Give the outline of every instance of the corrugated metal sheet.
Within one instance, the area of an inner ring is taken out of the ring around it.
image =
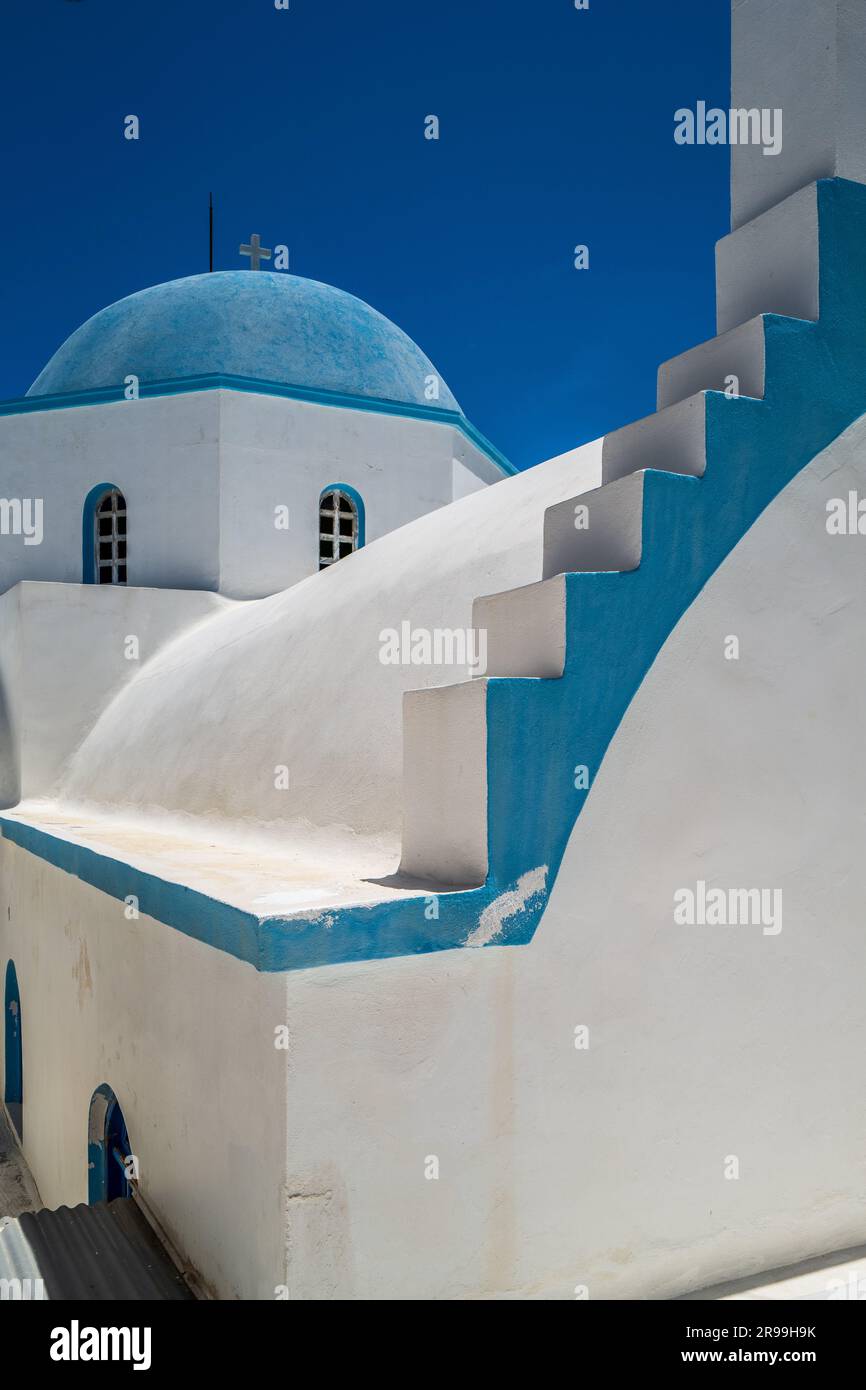
[[[27,1213],[0,1222],[0,1279],[43,1279],[45,1296],[50,1300],[129,1301],[193,1299],[193,1295],[132,1198],[120,1198],[113,1201]]]

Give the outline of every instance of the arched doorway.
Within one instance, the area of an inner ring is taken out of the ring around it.
[[[23,1063],[20,994],[14,962],[9,960],[6,971],[5,986],[5,1080],[4,1097],[7,1111],[19,1138],[23,1138]]]
[[[132,1191],[130,1182],[132,1150],[122,1109],[112,1089],[106,1085],[100,1085],[91,1098],[88,1126],[88,1200],[90,1204],[130,1196]]]

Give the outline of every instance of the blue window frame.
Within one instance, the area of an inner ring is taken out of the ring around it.
[[[319,570],[324,569],[365,545],[365,508],[360,494],[352,487],[343,483],[333,483],[323,490],[319,498]]]
[[[98,485],[89,492],[84,504],[82,530],[82,574],[84,583],[105,584],[127,584],[128,515],[125,497],[118,487],[107,482]]]

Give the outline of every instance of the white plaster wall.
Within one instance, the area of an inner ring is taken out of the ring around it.
[[[286,1137],[290,1184],[334,1188],[339,1207],[289,1211],[290,1284],[296,1298],[328,1297],[335,1275],[317,1240],[346,1252],[340,1294],[356,1298],[571,1297],[579,1284],[594,1298],[668,1297],[866,1238],[866,1118],[862,856],[866,764],[860,707],[866,644],[866,537],[828,538],[824,501],[866,489],[866,421],[860,421],[787,488],[714,577],[667,643],[626,715],[573,834],[546,914],[532,944],[337,967],[286,976],[286,1009],[294,1040]],[[673,922],[673,893],[701,879],[720,887],[774,887],[783,891],[783,931],[771,937],[756,927],[680,927]],[[740,662],[722,658],[727,635],[741,638]],[[577,1025],[590,1027],[590,1050],[574,1049]],[[739,1181],[723,1177],[728,1155],[740,1158]],[[429,1155],[441,1161],[439,1181],[423,1177]]]
[[[452,461],[452,490],[453,500],[458,500],[482,489],[486,485],[479,477],[455,457]]]
[[[241,392],[221,391],[220,424],[221,517],[221,591],[236,598],[255,598],[273,594],[318,571],[319,498],[324,487],[341,481],[357,489],[364,501],[368,543],[452,501],[455,495],[500,479],[499,470],[478,451],[450,425]],[[456,493],[451,463],[456,450],[461,456],[460,471],[471,482]],[[278,505],[289,506],[290,530],[276,530],[273,511]]]
[[[479,489],[483,485],[489,485],[501,480],[501,472],[488,456],[466,438],[461,431],[454,429],[452,433],[452,447],[454,471],[453,486],[453,500],[457,500],[461,497]]]
[[[91,585],[38,583],[27,581],[0,596],[0,711],[12,711],[7,723],[0,722],[0,774],[4,805],[14,805],[20,798],[39,796],[54,782],[99,715],[123,685],[148,663],[164,644],[186,628],[229,606],[228,601],[208,592]],[[137,639],[137,659],[127,658],[129,637]]]
[[[382,665],[380,632],[408,620],[414,629],[472,627],[472,602],[478,595],[530,583],[541,576],[544,510],[548,505],[601,484],[600,440],[426,515],[282,594],[221,614],[159,655],[104,713],[55,790],[60,799],[250,821],[279,833],[351,828],[354,833],[387,836],[396,852],[401,823],[403,691],[465,678],[467,673],[440,666]],[[275,766],[290,768],[289,790],[275,789]]]
[[[0,805],[9,806],[16,803],[20,796],[20,703],[22,658],[19,613],[20,591],[13,591],[12,595],[0,601]]]
[[[285,1282],[284,1173],[285,1090],[282,1081],[285,1054],[274,1048],[274,1029],[283,1022],[283,982],[150,919],[126,920],[124,904],[74,879],[6,841],[0,840],[0,917],[2,921],[2,968],[14,958],[20,988],[24,1077],[24,1152],[46,1207],[87,1201],[88,1111],[94,1088],[107,1082],[120,1101],[139,1168],[142,1191],[174,1243],[218,1297],[273,1299],[276,1287]]]
[[[837,176],[866,182],[866,103],[862,76],[866,63],[866,12],[861,0],[732,0],[732,108],[783,109],[783,146],[780,154],[766,157],[760,145],[733,146],[731,153],[731,182],[732,228],[737,228],[802,187],[820,178]]]
[[[82,582],[82,519],[84,503],[90,489],[104,482],[115,483],[123,492],[129,508],[129,583],[138,586],[217,589],[219,580],[218,397],[214,391],[0,417],[0,497],[44,499],[44,543],[26,546],[22,536],[0,536],[0,592],[23,580]]]
[[[594,1297],[667,1297],[865,1239],[862,1174],[866,1151],[862,985],[866,953],[860,891],[866,758],[860,737],[860,681],[866,654],[864,539],[826,536],[825,499],[866,489],[866,421],[861,421],[797,478],[756,524],[673,633],[630,707],[573,834],[546,915],[529,947],[459,951],[265,977],[154,922],[127,923],[118,904],[7,844],[0,844],[0,941],[19,969],[24,1024],[26,1152],[47,1202],[82,1197],[86,1105],[94,1085],[107,1080],[121,1097],[151,1199],[174,1237],[219,1292],[271,1298],[282,1259],[291,1298],[571,1298],[580,1284]],[[715,886],[782,889],[783,931],[675,926],[673,893],[701,878]],[[285,1020],[292,1036],[288,1055],[273,1052],[273,1028]],[[741,638],[740,662],[725,662],[722,644],[732,632]],[[574,1049],[575,1026],[589,1026],[590,1050]],[[741,1162],[739,1181],[723,1177],[730,1154]],[[275,1057],[285,1101],[278,1100],[269,1068]],[[424,1178],[429,1157],[439,1158],[439,1180]]]
[[[318,571],[318,497],[333,482],[350,483],[365,499],[367,540],[372,540],[501,477],[500,469],[450,425],[234,391],[208,391],[0,417],[0,497],[43,500],[45,534],[41,545],[26,545],[23,536],[0,536],[0,593],[21,580],[82,582],[82,513],[90,489],[108,481],[121,488],[129,507],[129,583],[147,587],[215,589],[232,598],[256,598],[275,593]],[[275,507],[290,507],[290,530],[275,528]]]

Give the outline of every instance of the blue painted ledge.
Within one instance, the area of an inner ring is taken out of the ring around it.
[[[435,951],[461,944],[453,936],[462,914],[451,914],[448,903],[473,896],[465,893],[441,896],[439,922],[426,922],[425,909],[429,899],[424,897],[398,900],[411,910],[389,927],[387,910],[384,922],[380,908],[394,907],[392,903],[364,907],[325,909],[319,914],[261,918],[181,884],[165,880],[52,833],[0,814],[2,837],[121,902],[133,895],[138,901],[138,911],[255,966],[259,971],[286,971],[342,962]]]
[[[175,379],[140,383],[139,398],[146,399],[209,390],[222,389],[269,395],[321,405],[429,421],[455,427],[508,476],[519,471],[462,413],[440,407],[414,404],[378,398],[351,395],[319,389],[297,387],[259,379],[228,375],[209,374]],[[113,387],[51,395],[14,398],[0,403],[0,417],[5,416],[121,402],[125,401],[123,384]]]
[[[765,314],[766,392],[764,401],[705,392],[707,465],[703,478],[651,472],[645,478],[642,559],[639,569],[625,574],[573,574],[566,577],[566,664],[559,680],[491,679],[487,685],[488,881],[479,889],[441,895],[438,921],[426,920],[427,898],[421,896],[354,908],[333,908],[318,918],[260,919],[0,816],[5,837],[117,898],[136,894],[143,912],[266,971],[288,971],[337,963],[417,954],[465,946],[486,907],[515,888],[526,873],[546,865],[546,885],[511,913],[491,945],[523,945],[531,939],[543,914],[571,832],[590,792],[574,790],[573,768],[585,763],[594,779],[625,712],[668,636],[712,575],[771,502],[803,468],[866,411],[866,186],[826,179],[818,184],[820,239],[820,319],[817,324]]]

